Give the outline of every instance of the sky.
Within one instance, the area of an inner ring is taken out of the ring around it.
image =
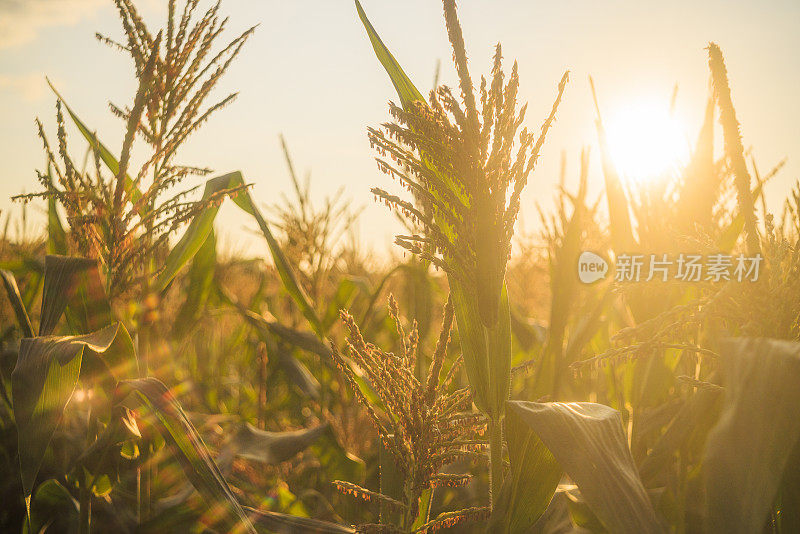
[[[570,69],[571,77],[558,116],[523,198],[519,231],[536,232],[538,204],[547,210],[555,194],[561,151],[567,154],[567,184],[576,184],[581,147],[591,149],[590,192],[595,198],[602,184],[588,75],[594,78],[603,117],[608,123],[644,109],[666,108],[677,83],[676,117],[686,141],[696,138],[708,93],[707,42],[716,41],[724,52],[745,147],[750,147],[762,173],[786,157],[787,165],[766,188],[771,208],[777,208],[800,173],[800,60],[800,1],[782,0],[760,2],[680,0],[670,2],[577,0],[554,2],[503,0],[463,0],[458,7],[474,79],[489,72],[494,45],[501,41],[508,68],[518,59],[521,82],[520,101],[529,103],[526,126],[536,131],[550,110],[562,72]],[[311,172],[313,194],[318,203],[341,188],[351,206],[364,209],[356,232],[376,252],[387,252],[397,223],[384,207],[373,203],[370,186],[390,187],[389,178],[377,171],[365,129],[388,120],[387,103],[398,98],[374,55],[351,0],[223,0],[222,12],[230,16],[229,37],[256,23],[260,26],[217,90],[218,97],[239,90],[236,102],[211,120],[184,148],[179,161],[215,169],[219,174],[241,169],[256,201],[267,207],[292,190],[277,136],[284,134],[298,170]],[[38,189],[34,169],[42,167],[43,158],[33,119],[38,116],[55,138],[54,99],[44,79],[48,75],[70,105],[112,150],[122,144],[123,127],[108,111],[107,101],[126,106],[136,92],[128,57],[94,40],[96,30],[119,39],[122,33],[112,0],[0,0],[0,210],[18,215],[20,207],[9,202],[9,196]],[[437,0],[361,1],[374,26],[416,85],[426,94],[433,84],[437,61],[441,61],[440,82],[456,86],[440,4]],[[221,211],[218,227],[227,247],[255,255],[261,252],[245,218],[230,205]],[[166,15],[165,0],[140,0],[137,4],[152,28],[162,24]],[[29,231],[41,229],[41,216],[32,214]],[[628,139],[648,139],[652,132],[629,132]]]

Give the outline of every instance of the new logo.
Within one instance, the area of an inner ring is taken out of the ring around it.
[[[604,258],[590,251],[583,251],[579,257],[578,262],[578,276],[581,282],[588,284],[592,283],[605,277],[608,272],[609,265]]]

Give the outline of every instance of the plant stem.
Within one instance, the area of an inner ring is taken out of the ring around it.
[[[490,480],[490,502],[493,507],[500,493],[503,481],[503,447],[502,424],[498,415],[497,419],[493,418],[489,421],[490,470],[489,474]]]

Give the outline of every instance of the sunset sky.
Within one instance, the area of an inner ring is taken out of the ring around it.
[[[542,2],[468,0],[459,5],[473,78],[488,72],[495,42],[502,42],[509,71],[512,60],[518,59],[521,78],[520,100],[529,102],[527,126],[537,130],[551,107],[560,75],[569,68],[572,76],[558,118],[524,198],[521,226],[528,231],[536,230],[535,202],[546,207],[554,195],[560,151],[567,152],[569,181],[576,182],[580,147],[596,144],[593,107],[587,77],[594,76],[604,117],[610,124],[621,117],[667,109],[675,83],[679,86],[675,121],[687,142],[696,137],[709,89],[705,45],[715,40],[724,51],[745,146],[751,148],[762,173],[786,157],[787,165],[767,188],[774,209],[800,174],[800,61],[800,3],[788,0],[768,2],[678,0],[673,2],[592,1]],[[374,185],[391,186],[374,164],[364,130],[387,119],[387,100],[396,100],[395,92],[373,53],[351,0],[224,0],[222,11],[230,16],[229,37],[256,23],[261,25],[220,86],[218,96],[239,90],[239,99],[191,139],[178,160],[222,172],[239,169],[254,186],[253,196],[264,205],[276,202],[290,186],[277,135],[284,133],[298,170],[311,170],[315,198],[320,199],[342,187],[354,206],[365,205],[359,235],[381,252],[387,250],[395,219],[373,201],[368,189]],[[108,111],[107,100],[126,106],[135,90],[128,58],[94,40],[95,30],[119,38],[122,32],[112,0],[0,0],[0,210],[19,212],[8,200],[10,195],[37,190],[34,169],[42,166],[43,158],[33,121],[38,115],[55,138],[54,99],[45,82],[46,74],[80,115],[115,152],[121,146],[123,127]],[[437,59],[442,61],[440,82],[454,84],[454,72],[438,0],[363,0],[364,8],[379,33],[423,93],[431,89]],[[246,222],[231,208],[222,212],[227,244],[241,251],[251,241],[241,229]],[[152,29],[166,17],[165,1],[145,0],[139,4]],[[600,193],[599,152],[592,148],[592,197]],[[650,133],[643,131],[623,138],[641,141],[645,150]]]

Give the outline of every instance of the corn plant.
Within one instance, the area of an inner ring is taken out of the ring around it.
[[[564,75],[558,87],[558,95],[538,137],[525,128],[519,129],[525,117],[526,105],[517,110],[518,74],[515,66],[507,83],[502,68],[502,49],[497,45],[491,81],[482,80],[478,98],[469,72],[461,28],[457,16],[455,2],[445,0],[443,4],[447,31],[459,80],[460,102],[445,85],[432,92],[429,105],[404,73],[377,35],[357,1],[358,9],[378,57],[391,77],[403,106],[390,105],[390,111],[396,122],[369,131],[370,142],[382,156],[377,159],[379,168],[417,195],[417,206],[377,187],[371,190],[377,197],[424,228],[424,235],[398,236],[397,243],[411,252],[418,254],[446,272],[453,295],[455,311],[463,348],[465,367],[473,390],[475,403],[490,419],[491,480],[493,495],[502,485],[502,413],[509,394],[511,366],[509,312],[504,286],[504,276],[522,191],[537,160],[547,132],[554,119],[568,76]]]

